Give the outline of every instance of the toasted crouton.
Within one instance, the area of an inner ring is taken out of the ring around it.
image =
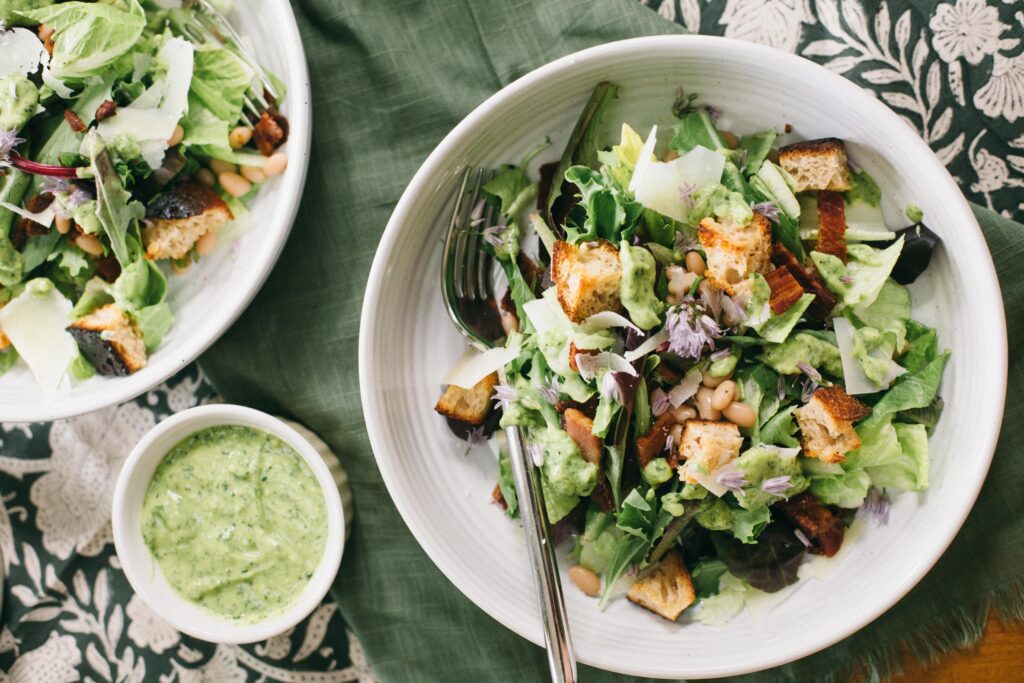
[[[499,382],[498,374],[494,372],[484,378],[471,388],[467,389],[453,385],[448,385],[435,406],[435,411],[447,417],[467,423],[477,425],[483,424],[490,410],[490,403],[494,390],[495,385]]]
[[[621,270],[618,250],[609,242],[601,240],[574,246],[562,241],[554,243],[552,259],[552,276],[556,284],[558,301],[566,314],[573,322],[581,322],[591,315],[605,311],[616,311],[621,308],[620,294]]]
[[[762,215],[755,212],[753,220],[747,226],[732,226],[722,225],[710,218],[705,218],[699,225],[698,236],[706,254],[707,267],[706,276],[713,286],[730,294],[734,293],[733,286],[745,280],[750,273],[766,273],[770,265],[772,243],[770,222]]]
[[[115,304],[107,304],[76,320],[67,330],[75,340],[82,354],[96,369],[100,374],[125,376],[134,373],[146,365],[147,359],[144,341],[140,332],[122,310]]]
[[[672,551],[666,555],[651,574],[637,581],[628,591],[627,599],[671,621],[676,621],[685,609],[695,601],[696,595],[690,575],[678,552]]]
[[[847,453],[860,447],[861,441],[853,427],[852,423],[870,415],[871,409],[856,399],[848,395],[840,385],[817,389],[809,402],[794,411],[802,434],[802,444],[805,454],[831,464],[844,462]]]
[[[684,461],[693,461],[702,465],[710,472],[732,461],[739,455],[743,440],[737,425],[731,422],[691,419],[686,422],[680,444],[678,448],[680,459]],[[691,482],[697,481],[687,478]]]
[[[154,260],[165,259],[180,259],[186,256],[199,239],[210,232],[214,232],[234,216],[222,198],[212,189],[196,183],[183,183],[156,199],[147,209],[148,225],[141,231],[147,258]]]
[[[779,163],[796,181],[796,191],[819,190],[845,191],[850,189],[849,171],[845,146],[842,140],[835,137],[794,143],[779,149]]]
[[[568,408],[563,414],[564,426],[566,433],[579,448],[585,460],[601,469],[603,454],[603,446],[602,439],[593,434],[593,420],[577,408]],[[590,497],[603,510],[607,512],[614,509],[614,501],[610,487],[607,480],[604,476],[600,476]]]

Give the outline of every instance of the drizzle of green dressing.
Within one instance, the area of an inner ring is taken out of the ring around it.
[[[190,435],[172,449],[157,468],[145,494],[141,517],[142,536],[172,588],[185,598],[238,623],[254,623],[289,606],[298,597],[319,564],[325,548],[327,527],[326,503],[316,477],[295,450],[273,435],[248,427],[232,425],[207,428]]]

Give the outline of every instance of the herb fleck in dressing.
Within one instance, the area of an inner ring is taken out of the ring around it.
[[[177,444],[159,465],[147,489],[143,503],[141,527],[145,543],[156,558],[169,584],[182,596],[228,619],[251,624],[290,605],[300,594],[321,560],[326,540],[326,505],[319,483],[308,466],[293,449],[275,436],[252,428],[232,425],[212,427],[196,432]]]

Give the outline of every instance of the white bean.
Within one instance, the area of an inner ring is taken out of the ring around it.
[[[597,596],[600,591],[601,582],[599,577],[591,570],[581,565],[575,565],[570,568],[568,572],[570,580],[585,594],[591,597]]]
[[[252,188],[252,184],[239,174],[232,172],[223,172],[218,175],[218,181],[225,191],[233,197],[241,197],[247,194]]]
[[[277,152],[268,157],[264,163],[263,168],[264,173],[270,177],[276,176],[282,174],[286,169],[288,162],[288,156],[283,152]]]

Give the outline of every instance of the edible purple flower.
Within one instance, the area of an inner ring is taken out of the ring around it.
[[[742,490],[748,483],[741,471],[735,470],[730,470],[719,474],[716,478],[717,483],[735,494],[743,494]]]
[[[846,285],[852,285],[855,281],[853,277],[848,275],[844,275],[839,278],[840,282]]]
[[[784,400],[786,393],[786,384],[784,376],[780,375],[777,382],[777,393],[779,401]]]
[[[485,425],[480,425],[480,426],[470,430],[465,436],[465,440],[470,448],[475,448],[483,445],[488,442],[488,437],[485,433]]]
[[[801,397],[802,401],[806,402],[810,400],[816,390],[820,387],[829,385],[815,368],[802,361],[798,361],[797,368],[807,377],[802,386]]]
[[[715,320],[706,314],[703,307],[687,296],[680,305],[671,307],[667,313],[666,322],[669,338],[669,350],[684,358],[699,360],[705,350],[713,349],[715,340],[723,336],[724,332]]]
[[[44,193],[58,194],[71,192],[73,185],[69,179],[56,177],[44,177],[40,183],[40,190]]]
[[[753,203],[751,205],[752,210],[761,214],[766,218],[773,222],[778,223],[779,221],[780,209],[774,202],[768,201],[765,202]]]
[[[495,402],[505,408],[513,402],[517,401],[519,397],[519,393],[517,389],[504,383],[501,383],[495,386],[494,394],[492,398]]]
[[[685,182],[679,187],[679,200],[689,208],[693,208],[694,202],[692,195],[696,189],[696,185]]]
[[[793,533],[796,538],[802,543],[805,548],[810,548],[812,544],[810,540],[806,535],[801,529],[794,529]]]
[[[720,118],[721,112],[718,108],[712,105],[708,104],[703,104],[699,107],[708,114],[712,121],[717,123],[718,119]]]
[[[484,229],[481,234],[484,240],[493,247],[500,248],[504,245],[504,237],[507,226],[504,222],[490,226]]]
[[[599,390],[601,397],[614,400],[621,402],[622,398],[618,383],[613,372],[609,371],[604,374],[601,380]]]
[[[476,204],[470,214],[470,225],[474,227],[480,224],[483,219],[483,213],[485,205],[485,200],[481,199]]]
[[[672,434],[669,434],[666,439],[665,446],[665,452],[670,453],[674,450],[675,445],[674,442],[674,438]]]
[[[651,412],[655,417],[659,417],[667,411],[670,403],[668,394],[658,386],[651,394]]]
[[[15,130],[0,130],[0,165],[10,165],[10,156],[15,147],[26,141],[16,136]]]
[[[823,384],[823,379],[820,373],[815,368],[803,361],[799,361],[796,365],[799,370],[815,383],[819,385]]]
[[[879,524],[884,525],[888,523],[891,505],[891,501],[885,491],[873,487],[869,491],[867,496],[860,510],[867,516],[875,519]]]
[[[770,495],[786,498],[786,492],[787,492],[791,485],[791,475],[783,475],[764,480],[761,486],[762,490]]]
[[[546,401],[553,405],[557,404],[560,394],[560,387],[556,377],[551,377],[545,386],[541,387],[539,391]]]
[[[542,447],[537,442],[530,442],[526,447],[527,452],[534,464],[538,467],[544,466],[544,453]]]
[[[710,360],[715,361],[723,359],[727,357],[731,354],[731,348],[724,348],[720,350],[713,353],[709,356]]]

